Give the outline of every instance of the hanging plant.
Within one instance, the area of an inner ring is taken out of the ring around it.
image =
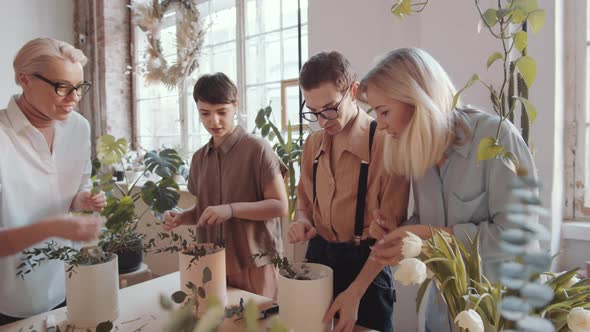
[[[178,85],[182,80],[190,75],[198,66],[198,61],[204,40],[205,30],[202,25],[200,14],[194,1],[190,0],[132,0],[130,7],[132,12],[133,23],[146,33],[148,44],[146,52],[148,58],[144,70],[144,77],[147,82],[161,82],[170,89]],[[164,55],[168,51],[163,49],[160,37],[164,15],[171,11],[175,11],[177,19],[176,32],[176,47],[177,59],[176,63],[170,65]]]

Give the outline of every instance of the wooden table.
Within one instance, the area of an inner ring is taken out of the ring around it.
[[[117,332],[140,332],[163,331],[168,319],[168,312],[160,308],[159,299],[160,293],[169,296],[180,288],[180,280],[179,271],[119,290],[119,318],[114,322]],[[66,313],[66,307],[37,315],[8,325],[0,326],[0,332],[30,332],[34,330],[41,332],[46,332],[44,323],[47,316],[51,314],[55,316],[56,323],[60,326],[61,331],[64,332],[67,324]],[[237,305],[241,297],[246,302],[252,298],[261,308],[273,301],[268,298],[234,288],[228,288],[228,305]],[[240,330],[240,324],[227,319],[222,326],[222,331],[233,331]],[[356,327],[355,332],[371,331],[362,327]],[[87,331],[81,329],[75,331]]]

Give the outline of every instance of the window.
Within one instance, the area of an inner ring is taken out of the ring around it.
[[[156,149],[164,146],[177,148],[186,157],[206,143],[210,136],[200,123],[195,103],[192,98],[192,88],[200,75],[222,71],[238,85],[240,101],[238,123],[250,131],[254,128],[254,120],[259,109],[271,104],[277,122],[298,122],[298,89],[288,88],[285,101],[281,98],[281,87],[283,82],[290,82],[298,77],[298,45],[297,0],[198,0],[198,7],[204,26],[208,27],[198,67],[188,79],[184,96],[175,88],[170,90],[158,83],[146,84],[140,73],[136,73],[136,99],[138,144],[146,149]],[[166,55],[167,61],[174,61],[176,54],[174,50],[176,28],[175,13],[167,13],[161,35],[163,49],[171,53]],[[136,27],[134,43],[136,66],[144,64],[146,60],[145,54],[146,39],[144,34]],[[301,34],[302,58],[307,59],[307,0],[301,0]],[[289,111],[282,115],[282,104]]]
[[[590,25],[586,22],[590,20],[590,0],[582,1],[565,1],[564,6],[565,21],[564,30],[565,73],[566,85],[564,98],[566,111],[565,116],[565,150],[566,156],[565,179],[566,184],[564,218],[569,219],[590,219],[590,105],[589,100],[590,94],[588,90],[590,86]]]

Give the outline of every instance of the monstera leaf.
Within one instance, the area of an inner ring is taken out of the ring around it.
[[[125,138],[121,138],[116,140],[114,136],[110,135],[104,135],[99,138],[97,146],[97,156],[100,161],[104,164],[108,165],[120,162],[127,152],[127,142]]]
[[[165,178],[157,183],[151,181],[147,181],[142,188],[141,196],[143,201],[156,213],[162,213],[175,207],[178,203],[180,197],[178,184],[172,178]]]
[[[105,226],[109,229],[115,232],[119,231],[128,223],[132,222],[135,215],[135,208],[134,203],[132,197],[128,196],[125,196],[118,200],[116,198],[110,197],[107,198],[107,205],[101,214],[107,218]]]
[[[152,172],[164,178],[169,177],[173,175],[178,172],[179,166],[183,164],[182,159],[176,150],[170,149],[163,149],[159,154],[155,151],[151,151],[146,154],[144,163],[147,170]]]

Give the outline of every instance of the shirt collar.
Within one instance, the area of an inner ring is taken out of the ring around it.
[[[355,155],[362,160],[369,162],[370,160],[370,152],[368,146],[368,142],[371,120],[373,119],[363,110],[359,108],[357,114],[352,120],[352,124],[341,133],[338,134],[345,136],[347,144],[344,148],[344,150],[348,151]],[[314,158],[317,158],[323,152],[327,153],[330,150],[332,141],[332,136],[328,134],[324,131],[321,145]]]
[[[16,102],[19,97],[20,96],[16,95],[11,98],[7,107],[7,115],[10,122],[15,132],[19,132],[23,129],[27,127],[32,125],[23,113]]]
[[[234,129],[217,148],[214,146],[213,137],[209,140],[206,149],[207,155],[211,151],[216,149],[226,155],[233,147],[245,134],[245,130],[241,126],[237,125]]]

